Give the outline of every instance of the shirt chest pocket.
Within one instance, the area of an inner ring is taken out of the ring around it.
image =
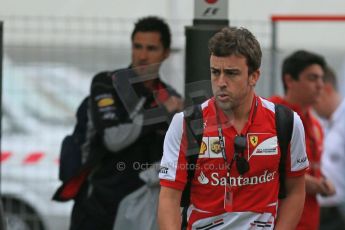
[[[278,141],[276,134],[270,133],[247,133],[247,158],[250,164],[251,172],[256,172],[264,170],[268,170],[273,171],[277,170],[279,166],[280,154],[279,146]]]

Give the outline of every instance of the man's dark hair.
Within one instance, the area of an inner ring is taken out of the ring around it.
[[[331,67],[327,66],[325,68],[324,77],[323,79],[325,83],[328,83],[332,85],[335,90],[338,90],[338,85],[336,75],[334,71]]]
[[[284,88],[285,93],[287,89],[287,86],[285,80],[285,75],[289,74],[293,79],[298,80],[300,74],[303,70],[311,65],[315,64],[320,65],[323,70],[325,70],[326,64],[326,63],[325,59],[321,56],[317,54],[307,51],[303,50],[299,50],[286,57],[283,62],[282,69],[282,80]]]
[[[135,27],[132,33],[131,37],[132,41],[134,37],[137,32],[159,32],[161,36],[161,41],[165,49],[170,49],[171,41],[171,34],[170,29],[168,25],[163,19],[153,16],[149,16],[140,19],[135,23]]]
[[[224,57],[233,55],[240,56],[245,56],[246,60],[250,74],[260,68],[261,63],[262,53],[259,43],[253,34],[248,30],[244,28],[230,27],[225,27],[219,32],[214,35],[209,41],[208,46],[210,55],[212,55],[220,57]]]

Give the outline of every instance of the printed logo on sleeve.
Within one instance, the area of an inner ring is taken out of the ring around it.
[[[159,172],[160,173],[164,174],[168,174],[168,172],[169,168],[167,167],[161,166]]]
[[[115,113],[113,112],[107,112],[103,114],[102,117],[103,120],[113,120],[117,119],[117,117]]]
[[[297,163],[302,164],[300,163],[305,163],[307,161],[307,157],[301,157],[303,158],[298,158],[297,161]]]
[[[112,98],[104,98],[100,100],[99,99],[98,104],[97,102],[98,107],[104,107],[109,106],[114,104],[114,99]]]
[[[97,103],[97,106],[100,108],[102,108],[115,104],[115,102],[113,98],[112,94],[108,93],[104,93],[104,94],[97,95],[94,99]]]

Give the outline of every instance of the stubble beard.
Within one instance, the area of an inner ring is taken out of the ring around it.
[[[134,66],[134,70],[137,74],[138,75],[144,78],[148,78],[157,77],[157,76],[159,72],[160,65],[158,64],[154,64],[150,65],[139,65],[135,67]]]
[[[235,97],[232,97],[235,95],[230,96],[229,100],[225,102],[220,102],[216,96],[216,103],[218,107],[224,111],[224,113],[228,114],[229,115],[233,113],[236,109],[240,107],[240,106],[244,101],[250,92],[249,91],[243,92]]]
[[[230,101],[226,102],[223,102],[219,101],[216,97],[216,102],[217,106],[221,109],[227,114],[232,113],[233,111],[237,106],[234,102]]]

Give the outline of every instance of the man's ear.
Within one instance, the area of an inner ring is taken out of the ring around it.
[[[286,74],[283,76],[284,82],[285,84],[287,89],[291,88],[291,83],[292,85],[293,81],[295,81],[290,74]]]
[[[171,49],[169,48],[167,49],[165,49],[164,54],[164,58],[167,59],[170,55]]]
[[[260,70],[258,70],[260,69],[256,70],[250,74],[249,79],[249,85],[254,87],[259,79],[260,77]]]

